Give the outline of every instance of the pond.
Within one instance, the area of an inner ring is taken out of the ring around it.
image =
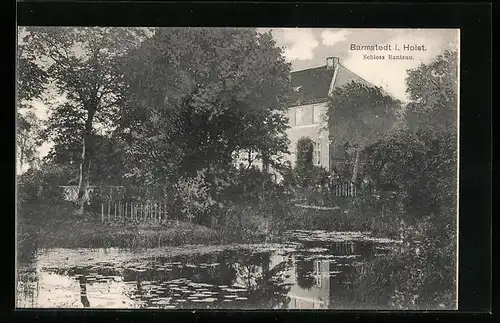
[[[352,287],[354,278],[360,267],[378,257],[382,257],[399,242],[373,238],[368,233],[308,231],[291,231],[286,233],[286,243],[218,246],[188,246],[177,248],[150,249],[142,252],[117,249],[55,249],[39,250],[25,259],[20,259],[18,265],[17,308],[84,308],[199,309],[343,309],[358,308],[364,305],[355,303],[355,293]]]

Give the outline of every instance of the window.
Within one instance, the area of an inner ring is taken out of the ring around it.
[[[320,124],[324,122],[325,120],[325,107],[322,105],[314,105],[313,108],[313,123],[316,124]]]
[[[316,165],[320,165],[321,163],[321,146],[319,142],[314,142],[313,159],[313,164]]]
[[[303,114],[303,108],[296,108],[295,113],[295,125],[297,126],[301,125],[301,122]]]
[[[322,283],[322,276],[321,265],[321,261],[315,261],[314,264],[314,270],[313,275],[315,280],[315,284],[317,287],[321,287]]]
[[[295,125],[298,126],[309,125],[313,123],[313,107],[311,106],[304,106],[306,107],[302,107],[296,108]]]
[[[288,110],[288,116],[290,125],[295,126],[296,124],[296,109],[292,108]]]
[[[315,286],[319,288],[323,287],[322,286],[322,281],[321,276],[315,276]]]

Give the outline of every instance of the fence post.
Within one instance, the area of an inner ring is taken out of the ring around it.
[[[101,219],[103,223],[104,221],[104,205],[105,204],[101,203]]]
[[[108,202],[108,222],[110,222],[110,208],[111,206],[109,200]]]
[[[114,221],[116,221],[117,213],[117,205],[115,201],[114,206]]]

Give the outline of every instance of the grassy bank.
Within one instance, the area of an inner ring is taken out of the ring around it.
[[[297,206],[290,206],[291,210],[282,220],[280,225],[282,229],[291,230],[315,230],[338,231],[369,231],[378,236],[393,238],[398,236],[400,230],[400,226],[397,217],[387,216],[383,217],[379,214],[375,214],[367,212],[365,213],[354,209],[340,208],[332,210],[322,209],[305,208]]]
[[[34,244],[39,248],[49,248],[53,247],[68,248],[109,248],[113,247],[128,248],[150,248],[168,245],[175,246],[189,244],[212,244],[220,242],[219,233],[209,228],[184,222],[170,221],[161,224],[105,223],[101,222],[99,214],[86,214],[77,217],[73,215],[70,208],[40,207],[35,210],[30,208],[22,210],[18,215],[18,247]]]

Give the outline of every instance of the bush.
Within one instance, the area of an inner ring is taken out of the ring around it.
[[[227,192],[234,188],[237,182],[233,169],[209,167],[197,171],[196,176],[192,177],[187,176],[181,177],[173,187],[177,206],[182,216],[190,221],[195,221],[196,223],[209,225],[212,217],[218,217],[224,207],[223,201],[227,201]]]
[[[402,209],[407,213],[417,216],[445,211],[456,206],[456,135],[447,133],[413,132],[402,130],[393,133],[388,137],[365,149],[364,153],[366,166],[365,177],[370,178],[374,183],[376,188],[380,190],[383,186],[391,186],[397,190],[397,197]]]
[[[220,223],[219,231],[221,236],[224,241],[254,241],[261,238],[259,228],[260,224],[264,223],[264,218],[249,206],[234,205],[225,210]]]
[[[304,137],[298,140],[297,145],[297,161],[296,166],[294,170],[295,176],[295,180],[296,184],[302,187],[307,187],[311,185],[313,172],[313,157],[314,143],[310,138]]]
[[[405,244],[399,249],[394,251],[386,257],[374,259],[357,267],[354,285],[357,302],[373,304],[379,307],[390,307],[396,309],[411,309],[415,310],[430,309],[453,309],[455,305],[456,293],[456,237],[450,223],[437,222],[431,216],[415,225],[406,225],[402,228]]]
[[[24,206],[28,204],[40,204],[38,203],[54,205],[62,203],[64,202],[63,190],[58,186],[63,185],[68,185],[68,183],[74,174],[69,166],[65,166],[54,164],[45,164],[39,169],[32,168],[17,177],[17,200],[18,206]]]
[[[198,171],[196,177],[183,177],[179,179],[174,187],[175,192],[180,204],[180,213],[192,223],[193,219],[198,220],[209,215],[211,211],[217,203],[213,198],[210,191],[210,183],[208,183],[206,178],[207,170],[203,169],[204,170]]]
[[[389,232],[396,233],[404,243],[403,247],[389,255],[389,259],[385,258],[376,259],[359,267],[355,286],[358,302],[374,304],[384,307],[388,305],[395,309],[451,309],[455,307],[456,291],[456,140],[455,134],[423,131],[413,132],[401,130],[369,147],[365,151],[367,176],[373,180],[378,190],[385,186],[397,187],[397,193],[392,195],[381,194],[378,204],[386,206],[387,215],[378,219],[374,227],[376,232],[385,234]],[[368,201],[359,200],[359,204],[362,208],[371,205]]]
[[[274,175],[261,171],[254,167],[240,169],[234,173],[234,178],[231,186],[225,190],[225,199],[229,200],[236,203],[253,203],[258,204],[263,200],[269,198],[269,194],[274,194],[278,186],[274,182],[271,177]]]

